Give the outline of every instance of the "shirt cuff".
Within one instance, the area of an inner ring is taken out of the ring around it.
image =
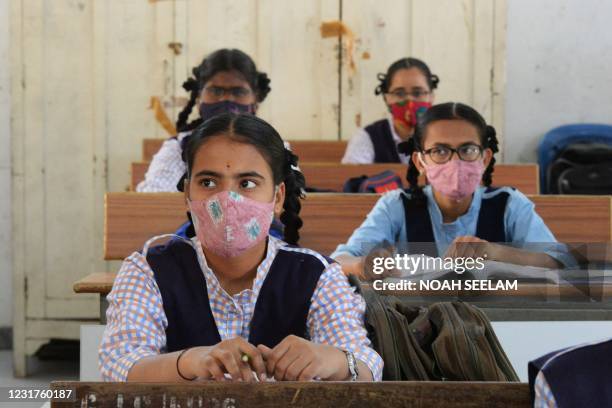
[[[382,377],[383,361],[379,354],[375,351],[369,347],[360,345],[354,345],[352,344],[342,348],[352,352],[357,360],[358,360],[365,364],[370,370],[374,381],[382,381]]]
[[[561,243],[554,243],[549,247],[544,249],[543,253],[545,253],[562,264],[564,268],[572,268],[578,266],[576,259],[572,256],[568,249],[566,245]]]
[[[128,353],[121,356],[115,360],[103,363],[101,369],[103,380],[109,382],[127,382],[129,372],[135,363],[146,357],[158,355],[158,353],[151,349],[140,347]]]

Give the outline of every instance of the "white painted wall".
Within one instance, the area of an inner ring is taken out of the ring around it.
[[[0,327],[10,326],[12,322],[12,294],[11,247],[10,233],[11,229],[11,190],[10,125],[10,76],[9,53],[9,1],[0,1],[0,284]]]
[[[507,53],[506,68],[507,72],[504,158],[504,162],[532,162],[536,160],[537,143],[545,132],[562,124],[590,122],[612,123],[612,30],[609,25],[612,14],[612,2],[605,0],[512,0],[507,2]]]

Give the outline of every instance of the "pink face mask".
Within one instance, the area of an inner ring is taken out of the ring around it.
[[[434,189],[440,193],[454,200],[459,201],[473,194],[480,183],[485,169],[482,159],[470,162],[461,160],[450,160],[443,164],[426,164],[419,154],[419,159],[426,170],[427,179]]]
[[[267,237],[274,214],[274,202],[264,203],[247,198],[233,191],[224,191],[213,196],[207,200],[193,201],[189,199],[189,205],[197,237],[205,248],[220,256],[227,257],[235,257],[259,243]]]

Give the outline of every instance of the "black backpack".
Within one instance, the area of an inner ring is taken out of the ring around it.
[[[551,194],[582,194],[605,195],[612,194],[612,146],[600,143],[575,143],[567,146],[552,163],[548,168],[548,182],[547,191]]]
[[[363,175],[363,176],[351,178],[344,183],[343,190],[344,193],[376,193],[380,194],[397,189],[403,189],[402,179],[394,172],[390,170],[387,170],[372,176]]]

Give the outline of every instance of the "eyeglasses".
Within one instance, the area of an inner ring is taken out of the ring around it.
[[[410,91],[409,92],[402,88],[399,88],[391,92],[387,92],[386,95],[395,97],[401,100],[405,100],[409,97],[417,100],[428,96],[431,92],[426,90],[417,88]]]
[[[482,156],[483,149],[481,146],[471,143],[460,146],[456,149],[446,146],[438,146],[422,151],[422,154],[428,155],[435,164],[443,164],[451,160],[454,153],[456,153],[460,160],[469,162],[477,160]]]
[[[235,87],[227,88],[216,86],[209,86],[204,88],[204,92],[211,97],[219,99],[226,95],[230,96],[234,99],[242,99],[247,97],[251,95],[252,91],[250,89],[243,87]]]

